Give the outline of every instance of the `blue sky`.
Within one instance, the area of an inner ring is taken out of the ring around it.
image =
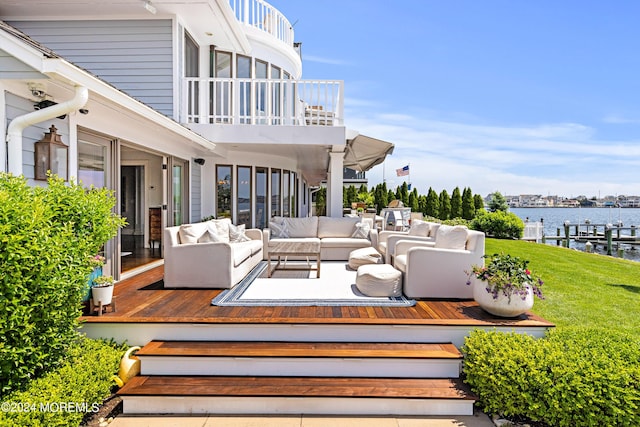
[[[270,0],[295,25],[296,41],[302,42],[303,79],[339,79],[345,82],[345,125],[366,135],[395,143],[394,155],[388,157],[384,169],[387,184],[393,188],[404,180],[396,177],[395,170],[410,163],[412,185],[425,194],[430,186],[435,190],[471,187],[474,193],[533,194],[570,196],[640,195],[640,24],[640,1],[548,0],[522,1],[506,0],[324,0],[320,1]],[[380,165],[367,173],[371,185],[382,181],[383,169]]]

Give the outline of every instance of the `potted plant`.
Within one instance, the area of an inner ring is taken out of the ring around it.
[[[484,266],[473,265],[466,285],[474,285],[473,292],[474,298],[483,309],[492,314],[503,317],[516,317],[533,308],[534,296],[544,299],[541,288],[543,282],[539,276],[534,275],[527,267],[529,261],[507,254],[484,255],[486,261]]]
[[[82,301],[86,303],[89,299],[91,290],[94,280],[98,277],[102,276],[103,272],[103,267],[105,263],[105,257],[101,255],[97,254],[90,257],[88,263],[93,269],[88,278],[87,283],[86,290],[84,295]]]
[[[93,303],[95,307],[103,306],[111,304],[113,295],[114,283],[114,278],[111,276],[99,276],[94,279],[92,283],[92,288],[91,288]]]

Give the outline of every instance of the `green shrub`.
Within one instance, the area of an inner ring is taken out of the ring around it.
[[[87,284],[87,278],[92,268],[89,261],[117,231],[124,221],[111,212],[116,200],[107,189],[86,190],[80,185],[66,183],[60,178],[52,177],[46,187],[30,187],[24,178],[2,173],[0,177],[0,396],[24,386],[28,380],[39,377],[63,357],[68,347],[76,338],[82,298]]]
[[[64,363],[42,377],[30,382],[26,390],[13,392],[3,398],[3,409],[0,413],[0,426],[21,426],[42,427],[79,425],[86,412],[96,412],[104,400],[109,397],[114,386],[113,375],[117,372],[120,360],[125,348],[108,342],[79,337],[70,347]]]
[[[481,211],[475,216],[470,225],[472,229],[485,232],[489,236],[497,238],[509,238],[518,239],[523,236],[524,228],[524,223],[516,214],[499,210],[494,212]]]
[[[484,411],[509,416],[520,416],[559,427],[602,426],[636,426],[640,424],[640,342],[636,337],[611,331],[582,328],[569,328],[551,331],[545,339],[536,339],[530,336],[510,333],[475,331],[466,340],[463,348],[465,380],[479,397],[479,404]]]

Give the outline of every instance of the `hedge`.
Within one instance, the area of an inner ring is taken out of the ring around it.
[[[63,358],[70,344],[75,340],[81,308],[81,301],[87,285],[87,277],[92,268],[89,261],[117,231],[124,221],[112,212],[115,202],[113,194],[104,188],[87,190],[80,185],[65,183],[61,178],[51,177],[47,186],[29,186],[25,178],[0,172],[0,396],[25,386],[31,379],[40,377]]]
[[[604,426],[640,426],[640,340],[636,337],[612,331],[589,328],[568,328],[561,330],[553,330],[541,339],[515,333],[475,331],[467,338],[463,347],[465,380],[479,397],[479,406],[483,411],[504,416],[517,416],[559,427]]]
[[[113,375],[117,372],[120,360],[125,350],[123,346],[100,340],[92,340],[78,336],[69,349],[64,362],[55,369],[40,378],[30,382],[27,389],[11,393],[4,397],[0,414],[0,425],[8,427],[18,427],[27,426],[36,427],[75,426],[79,425],[86,413],[96,412],[105,399],[111,395],[111,389],[115,386]]]

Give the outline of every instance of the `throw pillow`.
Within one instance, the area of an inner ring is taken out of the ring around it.
[[[180,241],[180,244],[190,244],[197,243],[199,239],[206,231],[206,227],[201,225],[191,224],[185,224],[180,226],[178,233]]]
[[[216,219],[208,221],[213,224],[217,228],[217,233],[221,241],[227,243],[230,241],[229,236],[229,227],[231,224],[231,218],[223,218],[221,219]]]
[[[286,225],[287,224],[270,221],[269,227],[271,234],[270,234],[272,238],[289,238],[289,234]]]
[[[435,248],[441,248],[462,250],[466,249],[467,232],[467,228],[463,226],[455,226],[441,225],[436,233]]]
[[[410,228],[408,234],[412,236],[416,236],[427,237],[429,236],[429,232],[430,226],[428,222],[420,220],[412,220]]]
[[[213,227],[208,227],[207,231],[198,239],[198,243],[214,243],[221,242],[222,240],[218,234],[215,226],[211,226]]]
[[[237,225],[229,224],[229,236],[230,242],[245,242],[251,240],[245,233],[245,224]]]
[[[355,224],[355,229],[351,237],[355,238],[366,239],[369,237],[370,227],[369,223],[365,222],[360,222]]]

